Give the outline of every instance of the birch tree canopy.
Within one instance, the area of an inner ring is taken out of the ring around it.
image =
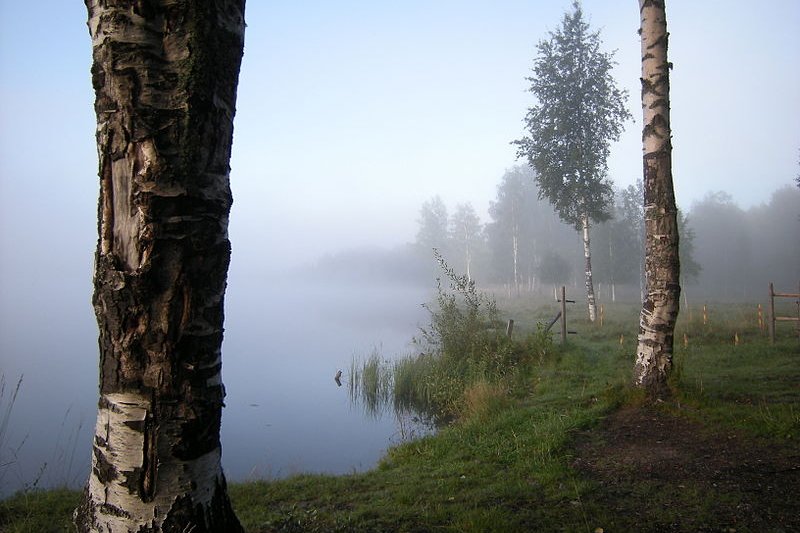
[[[597,222],[609,219],[614,190],[607,175],[610,143],[619,139],[625,121],[632,117],[626,107],[627,93],[617,86],[612,76],[613,53],[602,51],[599,31],[593,32],[585,21],[580,4],[575,1],[572,12],[565,14],[559,27],[537,45],[538,54],[534,62],[533,75],[527,78],[536,101],[525,117],[526,136],[514,142],[518,147],[517,156],[526,158],[535,170],[540,194],[552,203],[563,220],[579,228],[584,215]]]

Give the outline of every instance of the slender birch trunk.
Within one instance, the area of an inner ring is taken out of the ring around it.
[[[614,272],[615,269],[613,245],[613,239],[609,237],[609,252],[610,274],[610,281],[611,297],[611,301],[615,303],[616,301],[616,286]]]
[[[520,293],[519,284],[518,261],[518,230],[517,226],[514,226],[512,238],[513,258],[513,265],[514,287],[515,293],[518,297]]]
[[[637,353],[634,371],[634,384],[648,391],[652,398],[669,394],[667,380],[672,364],[674,330],[680,303],[680,273],[677,216],[671,169],[671,142],[669,92],[669,71],[671,67],[667,58],[668,36],[666,25],[664,0],[640,0],[642,61],[643,153],[646,293],[641,310]]]
[[[465,246],[465,260],[466,274],[468,281],[472,281],[471,271],[472,257],[470,243],[469,230],[465,222],[463,226],[463,231]]]
[[[581,218],[582,228],[582,238],[584,251],[585,265],[585,282],[587,297],[588,312],[590,321],[594,322],[597,314],[596,305],[596,301],[593,283],[591,260],[590,237],[590,224],[588,214],[584,213]]]
[[[75,524],[81,532],[242,531],[229,501],[221,465],[220,424],[225,391],[221,379],[221,346],[223,331],[223,303],[230,252],[227,228],[232,199],[229,184],[229,165],[239,67],[243,50],[245,0],[190,1],[186,0],[117,1],[85,0],[93,49],[92,81],[95,88],[100,190],[93,304],[99,328],[100,393],[90,475],[82,502],[75,513]]]
[[[472,282],[471,269],[471,262],[472,264],[471,251],[468,244],[467,246],[466,251],[466,274],[468,281]]]

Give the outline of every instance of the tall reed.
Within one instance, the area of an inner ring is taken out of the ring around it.
[[[8,448],[8,429],[12,412],[23,381],[24,376],[20,376],[15,386],[7,396],[6,389],[7,384],[4,373],[0,377],[0,412],[3,412],[0,416],[0,488],[2,488],[5,475],[8,470],[16,461],[16,455],[21,445],[14,449]],[[14,457],[6,457],[9,449]]]

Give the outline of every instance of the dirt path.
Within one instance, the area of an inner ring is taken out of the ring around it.
[[[715,431],[698,423],[654,407],[626,407],[609,416],[600,427],[577,435],[575,465],[584,475],[598,483],[597,493],[590,496],[608,509],[609,521],[604,531],[759,531],[800,531],[800,448],[772,445],[728,431]]]

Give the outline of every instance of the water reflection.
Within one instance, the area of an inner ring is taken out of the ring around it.
[[[430,297],[426,288],[407,286],[351,285],[345,286],[274,278],[239,282],[235,269],[231,274],[226,299],[225,337],[223,347],[223,378],[227,393],[222,425],[223,463],[229,481],[239,481],[257,478],[276,478],[304,472],[341,474],[373,468],[389,447],[419,433],[412,418],[389,411],[373,411],[366,417],[363,407],[354,404],[348,391],[348,366],[353,358],[379,351],[385,359],[406,354],[411,339],[425,316],[420,304]],[[17,450],[0,486],[0,497],[33,485],[42,488],[65,485],[78,489],[88,476],[91,435],[97,408],[97,329],[90,312],[78,323],[73,322],[68,331],[45,335],[21,327],[14,330],[3,326],[0,341],[3,357],[1,372],[11,381],[26,375],[10,417],[5,443]],[[330,381],[340,368],[342,388]],[[58,408],[53,408],[52,398],[59,398]]]
[[[428,299],[428,289],[405,286],[306,284],[301,285],[277,282],[239,292],[231,285],[227,299],[224,377],[228,393],[223,421],[224,465],[229,479],[275,478],[305,472],[341,474],[373,468],[387,448],[420,433],[408,416],[399,417],[390,410],[365,408],[350,395],[351,376],[348,370],[351,360],[379,352],[385,360],[404,355],[425,314],[420,304]]]
[[[406,356],[392,359],[382,358],[380,352],[374,351],[369,357],[363,360],[353,359],[347,383],[351,404],[360,408],[366,417],[377,419],[390,416],[394,418],[397,425],[400,442],[405,442],[435,432],[437,419],[434,413],[404,393],[403,380],[408,378],[404,373],[405,364],[410,359]]]

